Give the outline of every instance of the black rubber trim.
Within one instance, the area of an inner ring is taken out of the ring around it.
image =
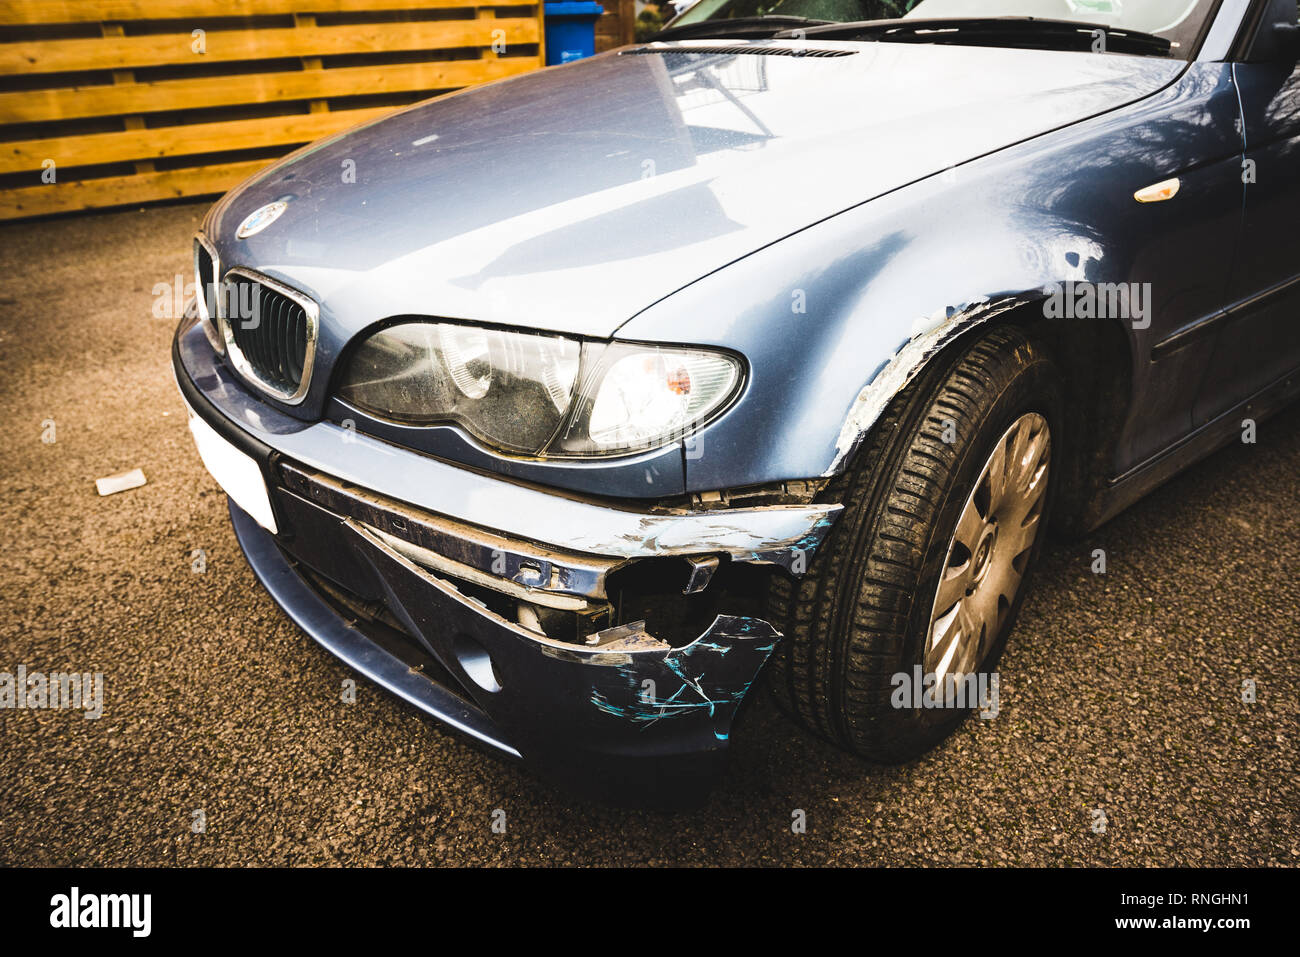
[[[1198,319],[1181,327],[1154,345],[1151,350],[1150,358],[1153,362],[1161,360],[1210,334],[1219,331],[1221,322],[1229,318],[1231,314],[1224,309],[1210,315]]]
[[[1211,315],[1200,318],[1177,329],[1154,345],[1151,352],[1151,359],[1154,361],[1182,348],[1209,332],[1217,330],[1223,320],[1235,319],[1270,305],[1272,301],[1295,291],[1300,285],[1300,274],[1275,284],[1268,288],[1236,301]]]

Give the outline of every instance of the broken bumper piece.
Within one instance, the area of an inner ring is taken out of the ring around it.
[[[623,802],[693,800],[715,779],[738,708],[781,637],[769,624],[730,605],[730,594],[719,582],[734,568],[770,569],[769,574],[801,573],[840,507],[819,505],[640,514],[542,492],[403,452],[405,476],[435,467],[437,493],[449,509],[430,510],[341,478],[291,451],[321,448],[304,442],[300,433],[322,427],[280,418],[246,393],[216,363],[197,368],[200,355],[186,356],[184,324],[173,353],[178,383],[190,409],[259,464],[275,509],[275,535],[231,502],[231,517],[241,546],[260,581],[297,624],[319,643],[366,676],[498,752],[524,761],[539,775],[596,799]],[[495,522],[469,522],[459,504],[487,503]],[[517,512],[513,499],[522,491],[546,509]],[[334,449],[345,463],[354,449],[342,441]],[[563,534],[541,537],[552,525]]]
[[[373,531],[349,519],[322,532],[358,559],[370,580],[351,584],[383,593],[383,605],[404,627],[379,635],[382,624],[354,612],[232,502],[231,517],[240,543],[258,579],[304,631],[342,660],[421,709],[510,757],[521,758],[543,777],[595,799],[610,801],[684,799],[707,788],[717,773],[736,711],[781,636],[759,619],[720,615],[697,640],[677,648],[650,635],[642,623],[605,629],[584,645],[548,639],[504,618],[461,593],[455,585],[404,557]],[[398,632],[414,637],[419,646],[404,646]]]

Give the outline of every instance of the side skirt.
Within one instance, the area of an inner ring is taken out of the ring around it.
[[[1242,419],[1248,417],[1260,421],[1280,411],[1300,396],[1300,370],[1294,370],[1253,396],[1196,429],[1172,446],[1110,481],[1108,487],[1102,491],[1092,511],[1097,518],[1088,525],[1089,530],[1094,530],[1193,464],[1240,438]]]

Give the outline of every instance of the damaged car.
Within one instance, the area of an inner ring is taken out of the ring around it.
[[[953,683],[995,671],[1049,530],[1081,535],[1297,396],[1300,359],[1300,88],[1296,0],[777,0],[700,0],[653,41],[421,103],[289,155],[228,194],[209,211],[192,246],[198,295],[174,335],[173,366],[201,459],[228,495],[235,534],[257,578],[299,628],[366,677],[493,750],[598,799],[689,793],[713,780],[742,705],[762,678],[785,711],[814,733],[875,762],[907,761],[944,739],[973,707],[931,708],[898,691],[900,675]]]

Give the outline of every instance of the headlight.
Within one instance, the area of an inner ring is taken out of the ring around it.
[[[377,416],[414,424],[457,423],[484,442],[509,451],[536,454],[559,431],[579,371],[580,343],[559,337],[494,330],[444,323],[406,323],[385,329],[369,337],[354,355],[339,393],[342,399]]]
[[[606,456],[649,450],[672,442],[716,416],[737,391],[743,369],[738,359],[722,353],[617,343],[583,343],[563,337],[447,323],[413,322],[388,327],[365,340],[353,355],[338,393],[343,400],[377,417],[413,424],[457,423],[485,443],[508,452],[565,456]]]
[[[568,428],[552,445],[551,450],[561,454],[594,455],[621,454],[658,447],[701,427],[733,397],[742,374],[739,361],[726,354],[615,343],[584,348],[584,384]]]

